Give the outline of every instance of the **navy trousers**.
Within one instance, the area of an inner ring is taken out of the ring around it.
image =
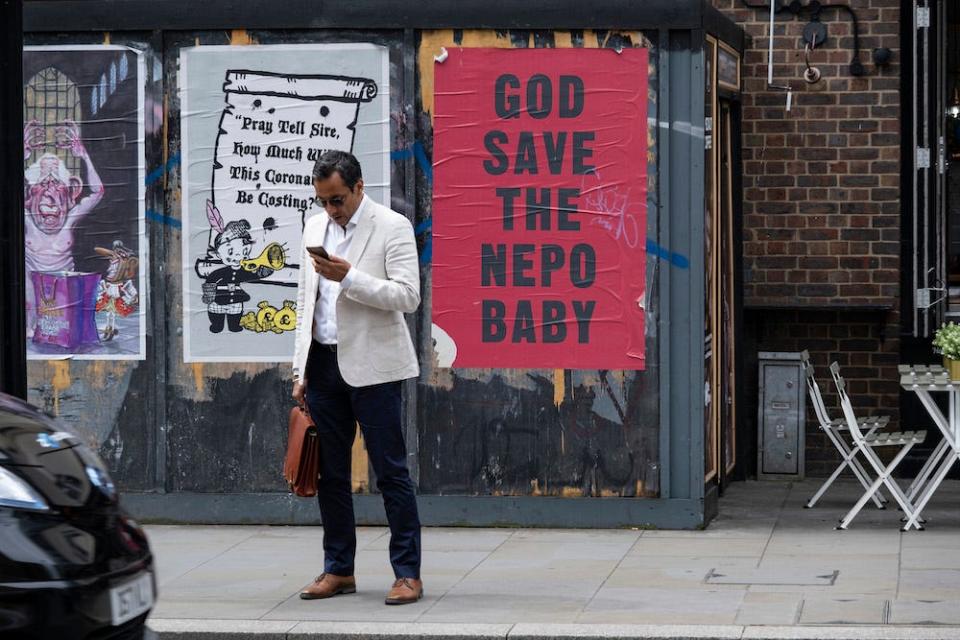
[[[309,352],[305,375],[307,381],[306,404],[317,427],[320,446],[320,479],[318,487],[318,499],[323,525],[324,571],[335,575],[353,576],[356,538],[351,481],[351,454],[357,422],[361,428],[370,462],[376,475],[378,488],[381,492],[391,533],[390,560],[396,578],[420,578],[421,552],[420,524],[414,488],[406,464],[407,452],[401,426],[401,381],[363,387],[352,387],[342,379],[337,362],[336,348],[314,341]]]

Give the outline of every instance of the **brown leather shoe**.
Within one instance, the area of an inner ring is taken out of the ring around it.
[[[356,589],[355,577],[351,576],[339,576],[327,573],[323,573],[314,580],[314,582],[299,594],[301,599],[308,600],[329,598],[339,594],[350,594],[355,593]]]
[[[385,600],[385,604],[390,605],[398,605],[414,603],[423,597],[423,588],[421,579],[405,578],[399,578],[395,580]]]

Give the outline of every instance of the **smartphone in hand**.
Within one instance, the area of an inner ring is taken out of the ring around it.
[[[323,246],[317,246],[311,247],[309,246],[305,248],[310,254],[324,259],[329,260],[330,258],[328,253]]]

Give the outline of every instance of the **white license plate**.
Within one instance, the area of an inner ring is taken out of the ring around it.
[[[110,589],[112,625],[116,626],[128,621],[149,610],[154,602],[153,584],[151,573],[147,572],[133,580]]]

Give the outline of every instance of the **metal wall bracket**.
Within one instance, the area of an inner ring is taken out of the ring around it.
[[[922,309],[930,308],[943,300],[946,295],[946,289],[942,288],[921,288],[915,290],[915,297],[916,307]]]

